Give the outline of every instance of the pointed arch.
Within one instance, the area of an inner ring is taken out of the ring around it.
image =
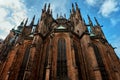
[[[60,38],[58,41],[58,42],[57,46],[58,44],[57,48],[58,46],[57,50],[58,48],[57,61],[57,80],[68,80],[67,68],[67,64],[66,53],[66,42],[64,38]]]

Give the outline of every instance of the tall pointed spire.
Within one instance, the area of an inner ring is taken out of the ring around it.
[[[72,2],[72,12],[74,15],[75,11],[74,4]]]
[[[78,5],[75,1],[76,9],[77,10],[79,10]]]
[[[89,16],[90,15],[86,15],[88,16],[89,24],[91,26],[93,26],[93,24]]]
[[[28,17],[25,22],[24,26],[26,26],[28,21]]]
[[[35,15],[34,16],[30,24],[30,26],[34,25]]]
[[[96,18],[95,16],[94,18],[97,25],[97,26],[101,26],[100,25],[97,19]]]
[[[45,2],[44,9],[42,10],[46,11],[46,6],[47,4]]]
[[[75,3],[76,7],[76,14],[78,17],[78,18],[82,20],[82,16],[79,8],[77,3]]]
[[[21,27],[24,23],[24,20],[20,23]]]
[[[50,13],[50,2],[48,6],[47,12]]]

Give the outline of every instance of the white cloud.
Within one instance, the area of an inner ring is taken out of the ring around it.
[[[115,12],[119,10],[118,4],[119,5],[117,1],[118,0],[105,0],[101,6],[99,12],[100,14],[101,12],[102,16],[107,17],[113,12]]]
[[[94,6],[96,4],[96,0],[86,0],[86,3],[92,6]]]
[[[0,15],[0,31],[4,32],[2,33],[0,33],[0,38],[5,38],[9,32],[11,28],[12,29],[15,25],[19,25],[22,20],[27,17],[27,11],[25,6],[23,2],[20,1],[22,0],[0,0],[0,12],[1,10]]]
[[[95,7],[99,7],[105,0],[85,0],[86,3],[91,6]]]

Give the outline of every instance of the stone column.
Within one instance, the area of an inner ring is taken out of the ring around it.
[[[48,55],[48,60],[46,70],[46,76],[45,80],[50,80],[50,72],[52,61],[51,63],[52,59],[51,61],[52,57],[52,39],[50,38],[49,50]]]
[[[83,46],[85,50],[84,51],[86,55],[88,61],[89,63],[87,64],[91,66],[88,67],[92,67],[92,71],[94,75],[90,74],[95,77],[93,78],[96,80],[102,80],[101,73],[99,68],[98,65],[94,51],[92,46],[90,40],[89,36],[86,34],[84,35],[83,36],[81,40],[81,43]]]
[[[73,65],[72,54],[71,48],[70,37],[68,36],[66,37],[65,38],[67,46],[65,47],[67,47],[66,50],[67,63],[68,75],[69,79],[72,80],[76,80],[76,78],[75,69]]]

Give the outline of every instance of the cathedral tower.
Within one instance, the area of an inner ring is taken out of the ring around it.
[[[6,38],[0,45],[0,80],[120,80],[120,63],[119,59],[114,51],[114,49],[108,42],[97,19],[95,18],[96,25],[93,25],[92,20],[91,21],[89,14],[88,17],[89,22],[87,25],[84,21],[77,3],[74,4],[76,5],[72,4],[72,8],[70,11],[70,16],[67,20],[65,16],[57,16],[57,19],[54,19],[52,15],[52,11],[50,7],[50,4],[45,4],[43,9],[42,10],[41,18],[39,19],[37,24],[34,23],[35,19],[35,15],[30,23],[31,24],[27,25],[28,19],[22,21],[20,25],[16,29],[12,29]]]

